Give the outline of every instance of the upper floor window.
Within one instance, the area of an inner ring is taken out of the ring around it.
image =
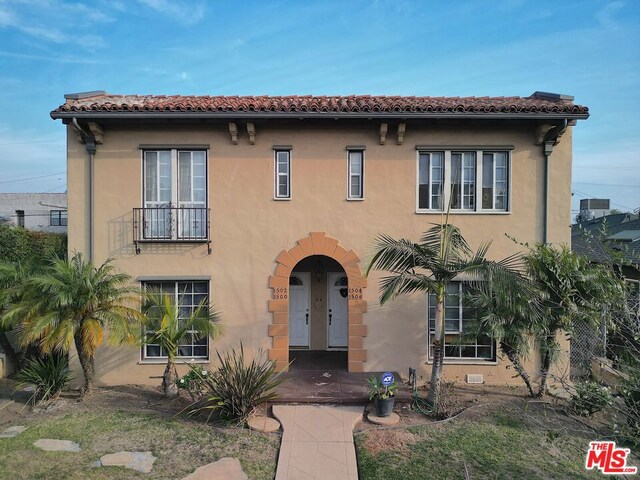
[[[465,328],[473,319],[473,310],[464,306],[463,297],[466,286],[461,282],[450,282],[446,287],[444,313],[445,330],[444,359],[473,360],[495,361],[495,342],[487,336],[472,338],[464,334]],[[435,294],[428,294],[428,301],[429,359],[433,358],[432,346],[435,333],[435,322],[437,298]]]
[[[67,226],[67,210],[50,210],[50,226]]]
[[[207,237],[207,156],[204,150],[188,150],[169,149],[165,150],[144,150],[143,165],[144,235],[144,239],[195,239]]]
[[[509,211],[509,151],[465,151],[445,150],[443,151],[427,151],[419,152],[418,159],[417,206],[418,212],[435,211],[443,211],[450,207],[452,211],[464,212],[485,211]]]
[[[355,200],[359,200],[364,198],[364,150],[348,150],[348,199]]]
[[[275,198],[280,199],[291,199],[291,154],[290,150],[275,150]]]

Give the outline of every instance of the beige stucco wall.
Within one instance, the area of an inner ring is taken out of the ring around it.
[[[223,350],[242,341],[249,350],[272,347],[266,330],[273,317],[266,307],[271,295],[267,280],[273,272],[277,255],[311,232],[325,232],[359,255],[365,268],[374,237],[381,233],[415,239],[434,222],[441,222],[441,214],[416,214],[416,145],[514,145],[511,167],[511,214],[454,214],[450,220],[460,227],[473,248],[492,239],[489,255],[497,260],[520,249],[505,234],[516,237],[519,242],[542,242],[544,157],[535,142],[535,127],[499,127],[476,124],[471,128],[419,126],[408,123],[403,145],[396,145],[394,134],[388,136],[386,145],[379,145],[378,123],[365,120],[354,126],[340,120],[320,125],[302,121],[288,125],[272,123],[257,124],[256,145],[250,145],[246,135],[240,135],[238,146],[232,144],[226,124],[201,126],[104,127],[104,143],[99,146],[94,162],[94,260],[99,263],[112,256],[116,265],[134,278],[148,276],[210,276],[211,299],[222,313],[225,333],[212,347]],[[142,245],[142,253],[136,256],[132,242],[132,208],[141,206],[142,189],[140,144],[209,144],[209,206],[211,210],[212,255],[208,255],[205,245]],[[395,370],[405,375],[409,366],[417,367],[420,376],[428,377],[425,296],[404,297],[380,307],[377,300],[380,272],[373,272],[363,295],[369,306],[363,322],[369,327],[364,346],[368,353],[365,371]],[[68,151],[69,250],[88,251],[87,199],[87,153],[73,132],[69,130]],[[571,128],[555,148],[550,163],[550,243],[570,242]],[[141,364],[139,348],[101,348],[96,361],[98,382],[110,384],[158,384],[163,366]],[[273,201],[273,145],[292,145],[292,200]],[[347,145],[365,145],[365,201],[347,201]],[[513,371],[500,362],[496,365],[446,365],[445,377],[462,379],[466,373],[483,373],[487,383],[513,382]]]

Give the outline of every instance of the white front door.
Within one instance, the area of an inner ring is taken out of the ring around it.
[[[346,348],[348,345],[348,277],[343,273],[328,273],[328,295],[329,299],[328,306],[328,348]]]
[[[289,345],[292,347],[309,347],[309,327],[310,273],[305,272],[299,273],[292,273],[289,282]]]

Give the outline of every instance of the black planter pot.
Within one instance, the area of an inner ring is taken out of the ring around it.
[[[395,398],[391,397],[386,399],[380,399],[379,397],[375,397],[373,400],[375,410],[377,417],[387,417],[391,415],[393,409]]]

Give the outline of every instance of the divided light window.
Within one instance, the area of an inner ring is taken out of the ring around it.
[[[443,211],[450,205],[452,211],[474,212],[487,211],[509,211],[509,151],[464,151],[446,150],[444,151],[419,151],[418,162],[417,206],[418,212]]]
[[[168,149],[166,150],[145,150],[143,156],[144,183],[143,190],[145,214],[144,239],[194,239],[207,237],[207,155],[205,150],[188,150]]]
[[[275,198],[282,199],[291,199],[291,154],[290,150],[275,150]]]
[[[355,200],[364,198],[364,150],[349,150],[348,153],[348,199],[353,199]]]
[[[67,210],[50,210],[50,226],[67,226]]]
[[[488,337],[482,336],[475,338],[471,338],[463,333],[473,320],[473,313],[472,309],[465,307],[463,301],[465,286],[462,282],[451,282],[446,286],[444,315],[445,319],[445,334],[444,359],[471,360],[495,361],[495,342]],[[435,294],[428,294],[429,360],[433,359],[433,342],[435,334],[435,316],[437,300]]]
[[[161,282],[146,282],[142,283],[143,288],[150,290],[161,295],[170,297],[171,301],[179,305],[179,318],[186,318],[203,303],[208,305],[209,297],[208,292],[209,286],[207,281],[163,281]],[[179,346],[178,357],[190,359],[208,359],[209,355],[208,346],[208,336],[202,336],[198,331],[193,330],[188,332],[184,341]],[[167,359],[167,351],[163,349],[157,344],[151,344],[145,343],[142,349],[143,360],[162,359]]]

